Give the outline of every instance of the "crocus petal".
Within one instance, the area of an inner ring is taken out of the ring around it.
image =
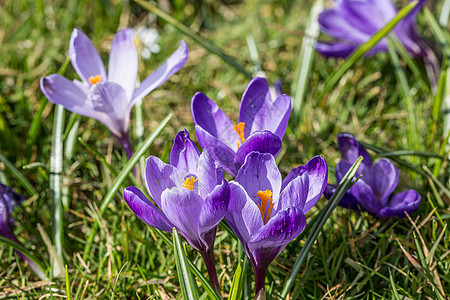
[[[364,171],[363,176],[363,180],[371,186],[375,198],[381,202],[382,206],[386,206],[390,195],[392,194],[398,183],[399,174],[399,170],[395,166],[390,160],[384,158],[379,160],[374,164],[370,170]]]
[[[356,43],[361,43],[369,39],[371,35],[363,32],[358,28],[353,26],[336,10],[325,10],[319,15],[318,20],[320,27],[321,31],[328,35],[338,39],[348,40],[352,41]]]
[[[283,181],[281,189],[284,190],[287,185],[295,178],[302,175],[302,174],[307,173],[309,177],[309,189],[305,206],[303,209],[303,213],[306,214],[318,201],[325,190],[328,177],[328,169],[327,164],[324,158],[320,156],[315,156],[307,162],[304,166],[300,166],[290,171],[290,172]]]
[[[246,245],[256,231],[257,232],[264,225],[263,222],[261,213],[258,207],[251,199],[243,187],[236,181],[229,182],[230,192],[230,198],[228,208],[225,217],[226,220],[245,248]]]
[[[201,209],[199,217],[199,235],[204,245],[213,246],[215,236],[208,234],[213,228],[217,226],[219,222],[223,219],[227,211],[230,197],[230,191],[229,186],[226,180],[222,180],[222,184],[215,187],[215,188],[206,198]]]
[[[178,178],[179,174],[176,168],[171,165],[167,164],[163,162],[158,158],[151,155],[146,161],[145,176],[145,180],[147,189],[152,199],[156,202],[159,207],[161,207],[161,195],[164,190],[172,188],[177,186],[181,187],[183,178]]]
[[[238,134],[233,128],[233,124],[224,112],[220,109],[216,103],[215,103],[204,94],[198,91],[193,97],[191,101],[191,109],[193,120],[195,125],[200,127],[212,136],[221,141],[227,146],[234,151],[236,151],[240,140]],[[201,146],[204,148],[208,148],[210,140],[205,141],[202,137],[197,137]]]
[[[69,48],[69,56],[72,64],[74,68],[80,77],[85,83],[89,83],[89,79],[91,76],[94,77],[100,75],[103,82],[107,80],[105,67],[97,51],[89,39],[82,31],[78,29],[74,29],[71,35],[70,43]]]
[[[0,194],[4,199],[8,208],[8,212],[11,214],[14,208],[18,206],[25,200],[25,196],[21,194],[16,193],[11,187],[4,185],[0,182]]]
[[[17,240],[11,229],[11,222],[8,204],[7,203],[3,196],[3,195],[0,194],[0,235],[1,235],[13,241],[17,241]]]
[[[372,189],[364,180],[360,179],[350,188],[349,192],[354,198],[358,200],[359,205],[365,210],[375,216],[382,206],[380,201],[375,198]]]
[[[298,176],[289,182],[289,184],[284,188],[283,188],[278,201],[277,202],[276,208],[275,212],[283,210],[289,207],[295,207],[301,210],[304,208],[306,201],[308,197],[308,193],[310,184],[308,173],[304,172],[302,175]]]
[[[206,149],[213,158],[220,163],[224,170],[233,176],[236,176],[240,164],[234,162],[235,156],[235,152],[223,142],[198,125],[196,125],[195,130],[197,138],[202,148]]]
[[[243,187],[249,196],[255,203],[259,204],[261,200],[257,195],[258,191],[270,190],[273,194],[272,198],[275,202],[279,198],[279,194],[281,189],[281,173],[276,165],[274,157],[268,153],[251,152],[251,153],[247,155],[245,162],[239,170],[235,180],[237,182]]]
[[[363,156],[362,164],[364,164],[371,167],[372,163],[370,156],[367,151],[356,139],[353,135],[346,133],[342,133],[337,136],[339,150],[342,153],[343,159],[347,161],[352,164],[357,160],[359,156]]]
[[[240,164],[244,163],[245,159],[250,152],[257,151],[263,153],[268,153],[274,156],[278,154],[281,149],[282,145],[281,139],[276,135],[269,131],[258,131],[251,134],[239,148],[237,151],[234,159],[236,163]]]
[[[258,231],[249,243],[248,247],[257,266],[267,266],[275,259],[288,243],[298,236],[303,230],[306,224],[306,219],[301,209],[290,207],[288,209],[278,212],[275,216],[271,218],[267,224]]]
[[[180,70],[185,64],[187,60],[188,56],[188,46],[184,41],[180,41],[180,44],[177,50],[158,68],[155,71],[142,81],[141,85],[134,91],[130,104],[130,108],[138,101],[150,93],[150,92],[164,83],[174,74]]]
[[[322,55],[326,57],[331,57],[346,58],[357,48],[358,44],[354,44],[338,42],[325,43],[323,42],[317,42],[315,46],[315,49]]]
[[[171,232],[173,227],[162,211],[156,207],[153,203],[152,204],[139,189],[134,187],[127,187],[124,191],[124,196],[125,200],[130,208],[136,215],[140,219],[147,224],[153,227],[167,232]]]
[[[348,208],[354,210],[359,210],[358,204],[359,204],[357,199],[351,194],[348,192],[346,192],[341,200],[339,204],[341,207]],[[327,184],[327,186],[325,190],[324,195],[329,201],[336,190],[337,187],[335,185]]]
[[[200,154],[194,142],[190,139],[189,134],[186,130],[178,132],[174,140],[174,144],[171,151],[170,157],[170,161],[171,165],[176,167],[177,169],[185,171],[191,174],[195,174],[197,169],[197,162],[199,158]]]
[[[287,125],[291,109],[291,101],[289,96],[282,95],[272,102],[269,86],[265,78],[261,78],[257,77],[252,80],[247,87],[242,97],[242,100],[240,105],[239,122],[244,122],[245,126],[244,129],[245,137],[248,137],[253,132],[261,130],[267,130],[272,132],[277,135],[282,139],[284,135]]]
[[[114,82],[122,86],[125,90],[126,94],[126,98],[130,101],[135,87],[138,68],[138,57],[136,48],[134,44],[134,33],[132,29],[127,28],[119,31],[115,36],[112,43],[109,59],[108,74],[108,81]]]
[[[198,160],[198,165],[197,169],[195,173],[198,178],[198,191],[201,197],[205,198],[215,189],[217,185],[221,185],[224,177],[223,174],[222,167],[215,162],[214,158],[210,155],[208,150],[204,149]]]
[[[171,223],[177,228],[192,247],[197,250],[203,249],[205,245],[201,243],[199,235],[199,217],[203,204],[203,200],[197,193],[184,188],[177,187],[165,190],[162,194],[161,199],[161,208]]]
[[[391,217],[405,217],[405,213],[406,211],[409,215],[415,211],[419,208],[421,199],[420,194],[413,190],[408,190],[394,195],[391,199],[388,206],[383,208],[378,212],[376,216],[380,218]]]

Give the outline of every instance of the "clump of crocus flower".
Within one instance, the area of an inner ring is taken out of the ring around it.
[[[71,81],[58,74],[52,74],[41,79],[41,89],[47,98],[52,102],[63,106],[70,111],[99,120],[106,126],[120,142],[130,158],[133,152],[128,136],[128,124],[132,107],[141,99],[153,90],[163,84],[171,76],[183,67],[188,57],[188,48],[185,42],[181,41],[178,49],[158,68],[141,82],[140,86],[135,89],[138,66],[138,58],[136,48],[133,40],[134,34],[133,30],[127,28],[119,31],[113,39],[110,53],[108,75],[98,52],[85,34],[78,29],[74,29],[71,36],[69,48],[69,55],[72,65],[82,81],[77,80]]]
[[[260,153],[255,151],[248,154],[234,181],[230,182],[230,203],[225,218],[241,242],[253,268],[255,279],[255,294],[265,294],[264,285],[266,273],[269,265],[289,243],[302,232],[306,224],[305,214],[314,206],[325,190],[328,174],[327,164],[322,157],[316,156],[303,166],[299,166],[291,171],[283,181],[280,172],[276,165],[274,156],[269,153]]]
[[[267,79],[256,77],[249,83],[242,97],[237,124],[233,124],[224,112],[211,100],[204,94],[198,91],[191,100],[191,111],[199,144],[210,152],[214,159],[221,163],[223,167],[229,174],[236,176],[238,170],[243,163],[248,153],[255,151],[270,153],[275,156],[280,152],[282,145],[282,140],[287,126],[291,108],[291,98],[285,95],[280,95],[273,101]]]
[[[366,149],[350,134],[346,133],[338,134],[338,146],[343,158],[336,166],[336,179],[339,184],[342,178],[359,156],[363,156],[363,160],[357,172],[356,176],[362,176],[347,192],[341,201],[340,205],[344,207],[356,210],[362,209],[379,218],[394,217],[400,217],[405,216],[405,211],[409,214],[417,210],[420,204],[421,197],[417,191],[411,189],[392,195],[393,192],[398,185],[399,171],[390,160],[383,158],[373,163]],[[333,185],[328,185],[325,195],[329,199],[334,192],[336,187]]]
[[[24,196],[16,193],[11,188],[0,183],[0,235],[1,235],[17,244],[21,245],[21,244],[14,234],[12,229],[14,220],[10,216],[14,208],[15,207],[23,202],[25,198]],[[41,279],[45,279],[47,278],[41,268],[37,265],[30,259],[19,251],[15,250],[16,253],[25,261],[26,261],[31,270]]]
[[[223,219],[227,210],[229,199],[229,187],[227,182],[224,178],[221,166],[217,164],[206,149],[201,155],[194,143],[189,137],[189,133],[185,130],[179,132],[175,138],[174,144],[170,156],[170,164],[166,164],[156,157],[151,156],[146,160],[145,180],[147,189],[151,197],[158,207],[156,207],[137,187],[129,187],[125,189],[124,194],[125,199],[132,211],[143,221],[149,225],[158,229],[169,232],[175,227],[190,245],[201,254],[204,259],[213,288],[220,294],[220,289],[214,263],[213,248],[218,223]]]

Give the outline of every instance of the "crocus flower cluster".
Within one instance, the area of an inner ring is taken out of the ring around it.
[[[405,216],[405,211],[409,214],[418,209],[421,199],[420,194],[413,190],[408,190],[392,195],[393,192],[398,185],[399,171],[390,160],[383,158],[373,163],[366,149],[350,134],[344,133],[338,135],[338,146],[343,158],[336,166],[336,179],[339,184],[342,178],[359,156],[363,156],[363,161],[358,170],[356,176],[362,176],[349,190],[343,198],[339,205],[356,210],[362,209],[379,218],[394,217],[401,217]],[[332,185],[328,185],[325,195],[329,199],[334,192],[336,187]]]
[[[238,122],[234,125],[218,106],[203,93],[196,93],[191,101],[192,114],[198,140],[203,149],[202,155],[197,149],[186,130],[179,132],[175,138],[174,145],[171,152],[169,165],[152,156],[147,159],[145,178],[147,189],[158,208],[135,187],[128,187],[124,192],[125,200],[138,217],[151,226],[169,232],[174,226],[191,246],[202,254],[214,288],[220,295],[220,289],[215,270],[212,252],[217,225],[224,217],[240,240],[254,270],[256,285],[256,293],[264,293],[264,281],[268,266],[290,242],[302,232],[306,223],[305,215],[319,199],[325,190],[328,172],[325,160],[319,156],[313,158],[305,165],[293,169],[283,181],[274,159],[282,147],[281,140],[286,130],[290,112],[291,100],[287,95],[280,95],[273,101],[265,78],[255,78],[249,84],[243,95],[240,107]],[[224,179],[222,168],[237,178],[228,184]]]
[[[323,11],[320,15],[318,20],[322,32],[336,39],[336,41],[331,43],[319,42],[315,45],[318,52],[327,57],[347,57],[359,46],[371,38],[371,36],[381,29],[396,16],[397,10],[391,0],[334,0],[334,8]],[[418,13],[425,1],[421,0],[420,2],[407,17],[400,21],[393,31],[398,39],[413,57],[426,56],[425,44],[419,36],[416,29],[416,17]],[[386,52],[388,48],[387,40],[383,38],[368,54],[370,55],[382,51]]]
[[[109,59],[109,69],[107,73],[100,56],[87,36],[80,29],[74,29],[71,36],[69,48],[69,55],[72,65],[82,81],[77,80],[71,81],[58,74],[52,74],[41,79],[41,90],[50,101],[63,106],[70,111],[99,120],[106,126],[121,143],[130,158],[133,152],[128,137],[128,124],[132,107],[140,100],[153,90],[163,84],[171,76],[183,67],[188,57],[188,48],[185,42],[181,41],[178,49],[158,68],[150,75],[141,82],[140,86],[135,89],[138,66],[137,50],[134,44],[134,31],[127,28],[119,31],[113,39]]]
[[[24,200],[26,198],[22,195],[15,193],[11,188],[0,183],[0,235],[20,245],[21,244],[14,234],[12,229],[14,220],[10,216],[13,211],[14,207],[19,206]],[[42,270],[31,260],[27,256],[16,250],[14,251],[25,261],[26,261],[31,270],[41,279],[45,279],[46,277]]]

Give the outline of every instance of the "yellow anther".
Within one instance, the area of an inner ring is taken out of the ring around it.
[[[187,189],[192,191],[193,190],[193,186],[196,181],[198,181],[198,178],[193,177],[195,176],[191,176],[187,178],[186,178],[181,187],[183,187]]]
[[[261,204],[259,205],[258,206],[260,210],[262,218],[264,225],[270,220],[271,214],[273,207],[273,201],[272,197],[273,193],[269,190],[264,190],[266,191],[259,191],[258,190],[257,195],[261,200]],[[266,211],[267,208],[267,213]]]
[[[237,133],[241,141],[241,144],[245,142],[245,138],[244,133],[245,123],[243,122],[239,122],[239,123],[233,126],[233,128]],[[238,149],[240,145],[238,141]]]
[[[101,80],[101,75],[96,75],[98,76],[93,77],[95,76],[90,76],[89,78],[89,82],[94,85],[99,83]]]

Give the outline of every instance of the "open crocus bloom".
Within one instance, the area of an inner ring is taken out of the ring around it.
[[[215,160],[219,161],[223,167],[229,174],[236,176],[238,170],[243,163],[248,153],[255,151],[277,155],[281,149],[283,137],[287,126],[291,108],[291,101],[289,96],[281,95],[272,101],[268,83],[265,78],[254,78],[247,87],[242,97],[239,114],[238,123],[234,125],[223,111],[203,93],[196,93],[192,99],[191,108],[197,138],[201,146],[209,151]]]
[[[421,197],[415,190],[409,190],[401,192],[391,196],[398,184],[399,171],[390,160],[384,158],[379,160],[373,164],[369,155],[366,150],[351,134],[345,133],[338,135],[338,146],[344,158],[336,165],[336,179],[339,184],[345,174],[360,155],[363,156],[363,160],[357,173],[356,176],[362,176],[349,190],[342,199],[341,206],[357,210],[361,208],[378,218],[393,217],[400,217],[405,216],[405,212],[411,213],[419,208]],[[329,199],[335,190],[335,186],[329,185],[325,194]]]
[[[318,42],[315,48],[323,55],[329,57],[347,57],[360,45],[370,39],[374,34],[385,26],[390,21],[396,16],[397,10],[391,0],[335,0],[333,8],[322,12],[318,19],[320,26],[322,32],[337,39],[337,42],[327,43]],[[419,5],[416,6],[411,13],[397,24],[393,31],[398,39],[410,54],[414,57],[426,55],[424,44],[418,34],[416,28],[416,16],[425,1],[421,0]],[[387,40],[383,38],[369,53],[369,55],[381,51],[387,51],[388,47]]]
[[[227,182],[224,178],[222,169],[209,154],[207,150],[200,154],[194,143],[189,137],[188,131],[184,130],[177,133],[170,157],[170,164],[166,164],[158,158],[151,156],[147,159],[146,164],[145,180],[147,189],[151,197],[158,206],[149,201],[137,187],[129,187],[125,189],[124,194],[125,199],[132,211],[143,221],[151,226],[164,231],[171,232],[174,226],[179,232],[194,249],[200,252],[205,260],[212,283],[218,292],[219,286],[215,272],[212,253],[216,232],[217,225],[224,217],[228,206],[229,198],[229,187]]]
[[[77,80],[71,81],[58,74],[52,74],[41,79],[41,89],[45,95],[51,102],[64,106],[68,110],[86,116],[94,118],[104,123],[123,145],[128,154],[132,153],[129,144],[127,135],[130,111],[137,102],[153,90],[165,82],[175,73],[183,67],[188,57],[188,48],[185,42],[181,41],[178,49],[157,69],[143,81],[139,87],[135,89],[138,66],[138,58],[136,48],[133,41],[134,33],[132,29],[122,29],[116,34],[112,43],[109,60],[109,69],[107,74],[103,63],[98,53],[86,35],[78,29],[74,29],[71,36],[69,50],[69,57],[74,68],[82,81]]]
[[[15,206],[19,205],[25,198],[24,196],[16,193],[10,188],[0,183],[0,235],[1,235],[14,242],[17,244],[21,245],[21,244],[16,237],[13,232],[12,228],[14,220],[10,216]],[[31,260],[27,256],[16,250],[15,251],[23,260],[27,262],[30,268],[39,278],[43,280],[47,278],[42,270]]]
[[[293,169],[283,181],[276,165],[274,157],[268,153],[251,152],[246,158],[245,162],[239,170],[235,181],[230,182],[230,201],[227,213],[225,217],[227,221],[240,240],[254,270],[257,294],[264,286],[264,280],[268,266],[276,258],[286,245],[302,232],[306,223],[305,215],[320,198],[326,187],[328,170],[325,160],[319,156],[314,157],[305,165]]]

